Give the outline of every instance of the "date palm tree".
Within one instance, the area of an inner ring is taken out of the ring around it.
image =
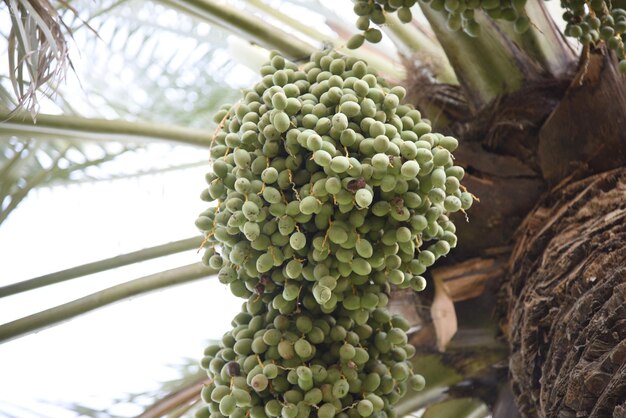
[[[2,12],[9,15],[13,26],[5,35],[12,64],[0,89],[3,100],[0,163],[0,224],[33,187],[61,180],[161,140],[208,148],[214,127],[207,126],[208,117],[222,102],[218,97],[234,100],[232,89],[220,88],[217,75],[243,55],[252,68],[255,56],[273,49],[298,62],[318,48],[332,47],[368,60],[383,76],[406,85],[408,102],[418,106],[437,128],[461,139],[456,161],[466,169],[466,186],[481,199],[470,212],[470,222],[458,218],[459,247],[429,274],[429,289],[419,296],[398,292],[391,303],[416,324],[411,340],[419,352],[414,366],[427,377],[427,389],[402,401],[398,407],[399,414],[421,413],[423,417],[626,417],[626,168],[626,81],[617,69],[618,58],[601,44],[579,48],[567,39],[542,0],[529,0],[524,9],[532,25],[522,35],[511,24],[475,13],[482,32],[478,37],[448,30],[446,19],[424,2],[414,6],[415,20],[404,25],[392,14],[383,29],[399,54],[369,44],[352,52],[343,47],[354,32],[349,3],[345,13],[327,2],[245,0],[230,3],[205,0],[116,1],[104,5],[22,0],[6,0]],[[149,78],[134,80],[153,98],[148,105],[127,108],[105,92],[115,86],[114,80],[101,81],[92,94],[103,98],[118,120],[98,118],[75,111],[67,93],[60,88],[54,115],[37,108],[45,89],[54,90],[69,61],[66,40],[70,32],[89,41],[111,29],[104,24],[111,19],[133,26],[124,36],[143,33],[142,49],[155,52],[143,63],[124,62],[147,75],[151,58],[161,64],[162,78],[175,85],[182,71],[197,65],[203,69],[185,89],[200,91],[203,101],[182,112],[163,93],[168,87]],[[129,282],[56,308],[0,326],[0,341],[8,340],[123,298],[216,273],[195,263]],[[192,238],[0,288],[0,297],[175,252],[196,248],[203,240]],[[177,67],[159,55],[157,46],[150,49],[150,37],[161,30],[176,33],[195,49],[207,48],[200,58],[192,54]],[[144,416],[158,416],[174,411],[184,413],[197,399],[204,376],[197,376],[148,409]],[[155,13],[177,13],[189,26],[163,25],[160,21],[131,20],[146,8]],[[97,159],[87,156],[86,147],[100,148]],[[193,31],[196,24],[208,25],[210,34]],[[46,166],[37,155],[49,155]],[[228,50],[228,39],[237,46]]]

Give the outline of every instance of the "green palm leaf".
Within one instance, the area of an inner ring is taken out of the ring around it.
[[[216,271],[205,266],[200,262],[156,273],[123,283],[49,309],[0,325],[0,343],[6,342],[19,337],[57,324],[82,314],[133,296],[211,276],[216,274]]]
[[[87,14],[84,19],[76,16],[73,11],[65,10],[62,16],[73,29],[75,42],[82,52],[81,61],[93,62],[90,72],[76,71],[81,79],[82,95],[71,80],[68,86],[60,85],[55,100],[47,96],[43,102],[62,111],[63,115],[39,115],[36,121],[29,115],[10,112],[19,100],[0,84],[0,97],[7,110],[0,113],[0,168],[2,184],[0,191],[0,224],[24,200],[30,191],[44,185],[94,177],[88,173],[128,152],[146,148],[150,143],[164,139],[202,146],[208,146],[213,126],[210,116],[222,103],[232,101],[235,91],[223,78],[232,70],[245,71],[243,66],[223,58],[228,47],[225,34],[187,16],[179,16],[175,23],[152,21],[151,16],[163,9],[162,5],[135,1],[117,2],[98,5],[86,1],[76,3],[76,8]],[[196,158],[159,166],[141,167],[123,173],[105,172],[97,178],[113,178],[198,165],[202,160]],[[164,43],[175,43],[189,47],[165,52],[158,46]],[[80,108],[82,114],[107,116],[107,120],[80,117],[75,108]],[[125,87],[130,84],[136,87],[133,94],[126,94]],[[172,123],[202,128],[196,129],[172,127]],[[103,139],[107,141],[121,141],[121,146],[100,143]],[[36,89],[36,85],[25,80],[23,85]],[[143,124],[129,120],[152,121]],[[212,43],[205,42],[205,36],[211,37]],[[161,88],[164,83],[175,88]],[[111,116],[125,120],[110,120]],[[82,97],[89,97],[86,104]]]

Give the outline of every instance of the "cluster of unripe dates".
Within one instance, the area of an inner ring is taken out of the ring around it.
[[[611,2],[603,0],[561,0],[561,7],[566,10],[562,17],[566,21],[565,35],[575,38],[585,45],[598,45],[604,43],[610,49],[614,51],[620,60],[619,69],[626,74],[626,52],[622,35],[626,34],[626,10],[616,7]],[[461,30],[473,37],[480,36],[480,26],[475,19],[476,10],[482,10],[491,18],[513,22],[513,29],[518,33],[524,33],[529,29],[532,23],[526,14],[526,0],[421,0],[435,10],[445,16],[448,29],[455,31]],[[413,19],[411,8],[418,2],[415,0],[354,0],[354,12],[357,16],[356,27],[363,32],[354,35],[347,41],[347,47],[353,49],[360,47],[366,41],[377,44],[382,38],[382,32],[371,24],[381,26],[387,23],[386,15],[396,13],[401,22],[408,23]]]
[[[505,20],[513,22],[515,31],[521,33],[527,31],[530,26],[530,22],[525,12],[526,0],[421,0],[425,3],[429,3],[430,8],[442,14],[446,18],[448,30],[455,31],[463,30],[467,34],[473,37],[480,36],[480,27],[475,18],[475,10],[482,10],[492,18]],[[370,27],[372,23],[379,26],[387,23],[386,15],[396,13],[399,20],[404,23],[410,22],[413,16],[410,8],[418,2],[414,0],[354,0],[354,12],[358,17],[356,23],[357,28],[364,32],[352,36],[346,45],[353,50],[362,45],[365,40],[372,43],[378,43],[382,38],[382,33],[378,28]]]
[[[261,68],[262,80],[237,104],[225,107],[215,116],[219,126],[211,150],[213,169],[206,177],[208,185],[201,198],[214,203],[195,221],[209,243],[202,260],[219,271],[219,280],[228,285],[234,295],[247,299],[229,332],[218,343],[209,346],[201,363],[213,380],[201,393],[207,405],[198,413],[202,416],[254,418],[277,417],[395,417],[392,406],[411,387],[419,391],[424,385],[423,377],[413,372],[410,359],[416,351],[407,339],[408,322],[386,310],[391,286],[421,290],[427,285],[422,273],[457,244],[454,226],[447,214],[470,208],[474,198],[460,183],[465,171],[454,163],[452,153],[459,143],[454,138],[431,132],[431,125],[417,110],[401,103],[406,93],[402,87],[389,87],[365,62],[330,51],[314,52],[309,62],[300,67],[274,52],[269,63]]]
[[[606,2],[603,0],[592,0],[588,2],[577,0],[562,0],[561,4],[566,10],[562,17],[567,23],[565,35],[576,38],[584,45],[596,45],[603,42],[610,49],[614,51],[621,60],[619,64],[620,71],[626,73],[626,65],[625,52],[623,37],[626,32],[626,10],[619,8],[613,8],[612,2]]]

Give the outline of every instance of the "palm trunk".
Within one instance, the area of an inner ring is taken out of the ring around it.
[[[626,417],[626,157],[626,139],[623,132],[626,125],[626,93],[624,77],[616,73],[608,55],[593,54],[582,65],[560,103],[543,125],[539,134],[537,155],[543,178],[547,185],[558,183],[527,216],[517,232],[506,284],[503,288],[505,316],[504,331],[512,348],[509,364],[513,391],[522,417],[556,418],[585,417],[593,418]]]
[[[506,328],[511,347],[510,366],[514,392],[524,417],[583,417],[598,418],[626,416],[626,169],[622,168],[585,179],[559,189],[548,195],[523,223],[510,265],[510,280],[506,288],[509,302]]]
[[[469,211],[470,223],[457,219],[460,246],[447,262],[454,264],[472,257],[487,258],[512,251],[508,271],[500,286],[500,301],[489,306],[499,310],[505,336],[510,344],[509,373],[513,395],[522,418],[626,417],[626,134],[626,79],[615,71],[615,60],[604,51],[586,51],[577,68],[567,77],[555,77],[528,84],[517,91],[501,97],[472,114],[466,107],[466,118],[449,127],[463,142],[455,155],[468,174],[464,184],[482,200]],[[450,96],[437,85],[428,97],[419,94],[418,81],[410,89],[416,103]],[[510,398],[495,402],[494,417],[512,417]],[[458,113],[454,106],[440,106],[452,121]]]

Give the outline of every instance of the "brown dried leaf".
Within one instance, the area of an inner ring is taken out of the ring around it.
[[[506,266],[505,258],[474,258],[452,265],[434,269],[432,273],[433,277],[440,278],[445,284],[447,293],[455,303],[457,302],[474,298],[480,296],[484,291],[488,282],[497,278],[504,274]]]
[[[443,352],[448,343],[457,332],[457,319],[454,304],[444,283],[440,277],[434,276],[434,285],[435,293],[433,302],[431,306],[431,315],[437,336],[437,347],[439,351]]]
[[[18,103],[17,109],[26,106],[34,119],[38,110],[37,92],[45,87],[52,90],[52,86],[64,80],[67,68],[72,65],[69,59],[66,34],[71,35],[69,28],[64,24],[58,12],[49,0],[4,0],[8,7],[12,25],[8,39],[8,46],[9,75]]]

